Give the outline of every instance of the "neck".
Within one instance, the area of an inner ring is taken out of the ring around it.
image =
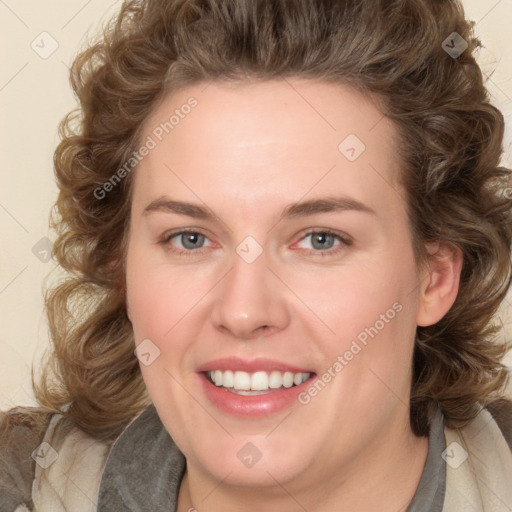
[[[235,512],[254,512],[262,510],[273,512],[288,510],[319,512],[342,509],[363,512],[398,512],[405,511],[413,498],[421,478],[428,451],[428,439],[414,436],[407,422],[406,432],[403,425],[394,425],[362,450],[356,460],[342,467],[334,465],[327,466],[325,459],[320,457],[316,465],[310,467],[308,471],[283,484],[276,481],[276,485],[263,488],[233,486],[229,484],[229,476],[219,482],[196,467],[187,464],[187,470],[181,483],[178,499],[177,512],[218,512],[228,510]]]

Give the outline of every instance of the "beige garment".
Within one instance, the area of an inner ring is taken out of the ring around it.
[[[110,448],[111,444],[95,440],[75,427],[71,432],[61,428],[62,415],[54,415],[50,423],[41,445],[44,456],[36,465],[35,473],[32,488],[32,496],[35,508],[33,512],[95,512],[101,478]]]
[[[487,410],[483,409],[475,420],[459,431],[445,428],[445,435],[447,447],[446,452],[453,457],[446,457],[447,465],[447,487],[443,512],[505,512],[512,511],[512,453],[498,425]]]
[[[499,512],[512,511],[512,454],[497,424],[488,411],[483,409],[473,421],[461,430],[445,429],[445,435],[447,448],[443,457],[447,462],[447,474],[445,502],[443,512]],[[110,445],[92,439],[77,429],[67,433],[60,431],[58,426],[61,416],[56,414],[52,419],[43,441],[47,443],[58,452],[58,458],[45,469],[37,463],[33,487],[33,499],[35,506],[35,512],[95,512],[99,488]],[[16,512],[25,512],[19,506]],[[50,453],[46,447],[45,457]]]

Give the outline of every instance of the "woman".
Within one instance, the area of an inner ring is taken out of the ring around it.
[[[64,120],[54,160],[60,192],[53,222],[59,236],[54,253],[69,278],[48,293],[47,306],[54,348],[41,381],[35,387],[39,410],[10,410],[2,419],[2,510],[133,511],[303,510],[416,511],[512,510],[509,402],[503,398],[508,373],[501,361],[508,347],[496,340],[492,319],[510,284],[511,203],[507,196],[509,170],[498,167],[503,136],[503,116],[490,103],[472,52],[477,44],[459,3],[424,0],[255,1],[229,0],[127,1],[100,40],[76,58],[70,75],[81,109]]]

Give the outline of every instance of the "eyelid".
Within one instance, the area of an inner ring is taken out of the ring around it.
[[[309,228],[304,231],[299,240],[299,241],[303,240],[306,236],[319,233],[324,234],[332,235],[338,238],[343,242],[347,244],[353,243],[353,239],[347,234],[334,229],[328,228]]]
[[[199,228],[180,228],[182,229],[172,230],[164,233],[158,241],[158,244],[160,244],[167,248],[170,252],[183,255],[183,254],[187,255],[200,254],[204,248],[200,248],[195,250],[191,249],[170,248],[170,240],[173,238],[183,234],[197,234],[202,236],[211,242],[210,238]]]
[[[339,240],[340,244],[336,245],[331,248],[325,250],[303,249],[314,256],[327,257],[337,255],[353,244],[353,239],[349,235],[330,228],[310,228],[301,235],[299,239],[294,245],[299,243],[309,236],[316,234],[325,234],[329,236],[333,236]]]
[[[309,228],[301,233],[299,240],[294,245],[300,242],[309,236],[316,234],[325,234],[339,239],[341,244],[325,250],[303,249],[311,253],[328,256],[335,254],[344,249],[348,246],[352,245],[353,241],[349,235],[330,228]],[[189,233],[203,236],[211,242],[210,238],[199,228],[182,228],[164,233],[158,243],[163,245],[171,252],[181,255],[189,256],[202,254],[205,247],[194,249],[169,248],[169,241],[173,238],[180,235]]]

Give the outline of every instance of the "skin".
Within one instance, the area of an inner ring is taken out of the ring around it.
[[[443,317],[456,299],[461,263],[460,252],[441,244],[429,244],[430,264],[420,268],[416,264],[395,151],[397,131],[392,123],[381,115],[374,102],[348,87],[299,79],[236,84],[219,82],[189,86],[166,97],[145,122],[142,140],[193,96],[199,104],[140,162],[134,177],[133,199],[126,260],[127,308],[137,344],[148,337],[161,352],[150,366],[141,365],[142,375],[161,420],[187,459],[187,471],[180,487],[178,510],[219,511],[322,511],[326,510],[391,511],[405,510],[416,490],[427,457],[428,439],[415,437],[409,425],[409,399],[415,327],[433,324]],[[247,419],[221,412],[204,396],[196,371],[201,364],[220,357],[269,358],[312,369],[320,376],[351,346],[352,341],[398,302],[403,308],[306,406],[297,402],[290,408],[265,418]],[[358,201],[374,211],[343,210],[278,221],[279,213],[290,203],[334,195]],[[217,218],[207,221],[167,211],[143,212],[147,205],[163,196],[207,207]],[[355,134],[367,147],[352,163],[337,148],[348,134]],[[235,252],[238,245],[250,234],[264,250],[254,262],[248,263]],[[263,454],[260,461],[249,469],[240,462],[236,453],[249,441]],[[349,245],[335,238],[313,245],[310,229],[334,230],[352,241]],[[168,233],[191,227],[207,237],[202,241],[179,236],[160,243]],[[192,253],[187,256],[173,252],[172,248]]]

